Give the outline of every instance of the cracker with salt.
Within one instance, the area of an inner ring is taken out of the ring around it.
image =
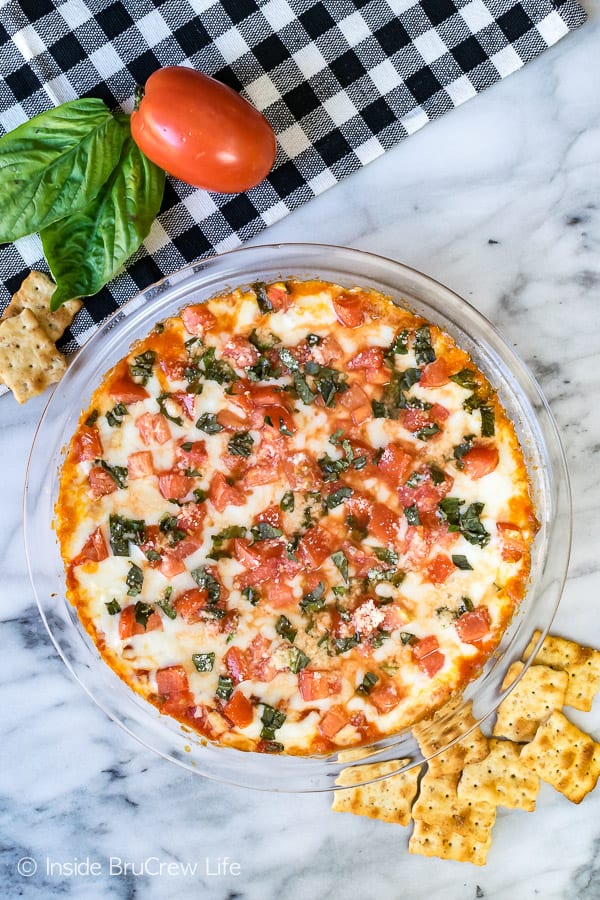
[[[389,822],[405,825],[409,823],[411,815],[411,806],[416,795],[421,766],[417,766],[399,774],[368,784],[358,784],[367,780],[390,774],[409,762],[409,758],[368,764],[343,769],[335,782],[347,789],[335,790],[332,810],[339,812],[347,812]]]
[[[600,745],[566,718],[560,711],[554,711],[547,720],[538,729],[533,741],[525,745],[521,753],[521,762],[574,803],[579,803],[595,787],[600,775]]]
[[[2,314],[2,319],[11,318],[18,315],[25,309],[29,309],[35,316],[40,326],[47,334],[51,341],[55,342],[59,339],[70,324],[82,305],[82,300],[69,300],[54,312],[50,312],[50,303],[51,297],[56,287],[55,283],[43,272],[32,271],[24,280],[19,288]]]
[[[496,807],[479,797],[473,801],[460,798],[457,793],[459,774],[437,775],[428,771],[421,781],[418,799],[413,806],[412,815],[414,819],[441,826],[455,834],[467,836],[478,842],[485,842],[496,818]]]
[[[473,728],[476,721],[472,714],[472,702],[465,703],[460,696],[450,701],[432,716],[413,727],[413,734],[417,740],[423,755],[427,758],[430,771],[439,774],[449,774],[462,771],[465,764],[483,759],[488,755],[487,739],[478,727]],[[473,729],[463,738],[457,740],[467,729]],[[456,741],[451,747],[446,746],[452,741]]]
[[[66,360],[39,324],[34,314],[28,309],[0,323],[0,376],[20,404],[31,398],[43,392],[47,386],[60,380],[66,369]]]
[[[491,829],[484,841],[478,841],[467,835],[458,834],[434,824],[419,820],[415,824],[413,832],[409,841],[409,853],[463,862],[470,862],[479,866],[485,865],[488,851],[492,842]]]
[[[591,711],[593,699],[600,687],[600,651],[579,644],[573,641],[551,635],[547,635],[533,660],[534,664],[542,664],[557,670],[566,671],[569,677],[565,700],[565,704],[583,711]],[[540,632],[536,630],[523,658],[528,659],[532,653],[540,636]]]
[[[511,692],[502,702],[498,708],[496,721],[493,730],[493,735],[507,738],[516,742],[525,742],[533,739],[540,724],[553,710],[560,709],[565,701],[568,679],[567,673],[555,670],[543,665],[531,665]],[[506,689],[519,675],[525,665],[521,662],[515,662],[510,667],[502,684],[502,689]]]
[[[489,743],[490,749],[489,755],[482,761],[466,765],[457,787],[457,795],[460,801],[475,803],[484,802],[496,806],[500,805],[507,808],[520,808],[527,811],[534,811],[539,790],[539,777],[525,765],[520,758],[521,746],[509,741],[490,739]]]

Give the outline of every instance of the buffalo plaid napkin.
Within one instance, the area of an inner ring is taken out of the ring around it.
[[[146,241],[119,276],[98,295],[88,300],[61,343],[67,352],[77,348],[97,324],[140,289],[193,260],[234,248],[346,177],[428,123],[518,69],[586,20],[584,11],[575,0],[340,0],[141,0],[7,0],[0,9],[0,134],[54,105],[83,96],[101,97],[112,108],[131,110],[135,85],[144,83],[153,71],[165,65],[190,65],[231,85],[266,115],[278,137],[278,153],[274,169],[262,184],[239,196],[209,194],[168,178],[163,208]],[[0,307],[4,306],[30,268],[46,268],[38,239],[34,236],[0,248]]]

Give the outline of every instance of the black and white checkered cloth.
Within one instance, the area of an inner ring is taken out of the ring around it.
[[[92,328],[137,291],[192,260],[233,248],[371,161],[405,137],[516,70],[585,21],[585,11],[573,0],[274,0],[53,0],[5,0],[0,9],[0,134],[54,105],[86,95],[103,98],[111,108],[132,109],[135,84],[143,84],[154,70],[167,65],[190,65],[232,86],[264,113],[278,135],[277,165],[264,182],[246,193],[232,196],[206,193],[169,178],[162,210],[144,244],[119,276],[87,303],[63,341],[63,350],[75,350]],[[37,236],[0,247],[0,307],[4,306],[30,268],[46,269]]]

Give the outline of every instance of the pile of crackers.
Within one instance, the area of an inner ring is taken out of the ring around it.
[[[48,276],[41,272],[33,271],[27,277],[2,314],[0,325],[0,379],[13,393],[20,404],[40,394],[50,385],[59,381],[66,370],[66,359],[56,346],[56,342],[62,335],[82,305],[82,300],[70,300],[54,312],[50,312],[50,300],[56,286]]]
[[[412,728],[427,763],[389,778],[382,778],[411,761],[407,759],[353,766],[342,771],[336,783],[344,788],[336,791],[332,809],[404,825],[415,822],[408,844],[408,852],[485,865],[498,806],[534,811],[541,779],[577,804],[596,786],[600,772],[600,744],[570,721],[562,711],[564,705],[588,712],[600,684],[600,652],[563,638],[548,635],[526,671],[499,707],[490,738],[485,735],[473,719],[471,704],[464,704],[460,698],[447,704],[430,719]],[[523,670],[523,661],[512,664],[501,688],[505,690]],[[540,639],[540,632],[535,633],[523,657],[528,660]],[[376,777],[382,780],[353,787]],[[348,751],[345,760],[359,758]]]

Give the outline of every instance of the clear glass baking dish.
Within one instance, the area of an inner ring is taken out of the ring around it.
[[[64,663],[90,696],[114,721],[149,749],[195,773],[217,780],[268,791],[297,792],[332,790],[341,768],[384,760],[410,760],[407,764],[398,763],[398,771],[423,762],[423,757],[410,729],[365,749],[365,757],[352,763],[337,757],[288,757],[246,752],[214,746],[173,719],[163,715],[127,687],[103,661],[66,597],[64,571],[52,523],[64,448],[103,373],[127,353],[129,346],[148,332],[154,324],[190,302],[197,303],[231,287],[258,281],[318,277],[347,287],[367,284],[447,330],[484,371],[516,427],[528,466],[540,528],[533,551],[531,579],[527,595],[498,648],[479,677],[464,691],[465,702],[471,699],[477,723],[489,717],[506,694],[500,687],[510,664],[521,657],[535,629],[547,634],[559,602],[568,565],[571,534],[570,490],[564,454],[553,417],[536,381],[520,358],[488,320],[466,301],[429,277],[399,263],[363,251],[316,244],[278,244],[239,249],[184,268],[138,294],[108,320],[84,345],[50,398],[37,429],[27,469],[24,499],[24,528],[28,569],[42,618]],[[462,722],[460,707],[451,722]]]

